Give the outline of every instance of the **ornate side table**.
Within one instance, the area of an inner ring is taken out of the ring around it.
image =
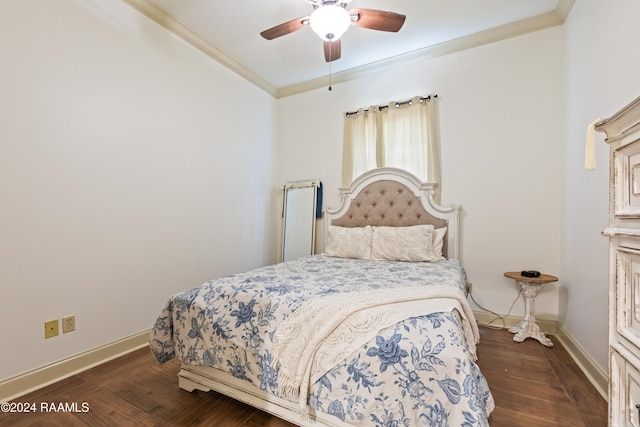
[[[509,329],[510,332],[515,334],[513,340],[517,342],[521,342],[530,337],[535,339],[547,347],[552,347],[553,343],[540,329],[535,320],[534,313],[534,301],[538,291],[544,284],[558,281],[558,278],[552,275],[542,274],[538,277],[526,277],[521,275],[520,272],[505,272],[503,275],[514,280],[520,285],[525,297],[525,317],[518,325]]]

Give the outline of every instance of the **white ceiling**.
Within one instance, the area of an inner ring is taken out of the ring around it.
[[[261,38],[260,32],[283,22],[309,15],[313,9],[305,0],[239,0],[222,2],[218,0],[124,0],[178,35],[275,96],[285,96],[326,85],[330,68],[324,59],[322,41],[309,27],[270,41]],[[347,9],[358,8],[380,9],[403,14],[407,17],[403,28],[397,33],[388,33],[351,26],[342,38],[342,57],[330,64],[334,83],[357,76],[359,72],[370,72],[398,61],[405,61],[444,54],[563,23],[575,0],[353,0]]]

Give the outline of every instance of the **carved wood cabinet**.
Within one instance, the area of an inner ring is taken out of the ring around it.
[[[609,118],[596,124],[595,129],[606,133],[606,141],[610,147],[609,226],[602,232],[610,240],[609,335],[609,417],[611,426],[631,426],[640,427],[640,98],[637,99]]]

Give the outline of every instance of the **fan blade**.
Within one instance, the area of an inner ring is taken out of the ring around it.
[[[332,41],[324,41],[324,50],[325,58],[326,62],[331,62],[340,58],[341,56],[341,43],[340,39]]]
[[[260,34],[264,39],[271,40],[280,37],[299,30],[309,25],[309,17],[304,17],[296,19],[281,24],[273,27],[262,32]]]
[[[405,22],[406,16],[392,12],[370,9],[353,9],[349,11],[352,16],[357,18],[353,21],[353,25],[365,28],[382,31],[395,32],[399,31]]]

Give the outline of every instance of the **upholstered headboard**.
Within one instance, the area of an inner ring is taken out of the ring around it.
[[[436,228],[447,227],[447,234],[444,242],[443,253],[448,258],[459,259],[459,212],[461,208],[458,204],[447,207],[438,206],[434,201],[435,184],[423,183],[413,175],[403,170],[394,168],[378,168],[361,175],[348,187],[340,188],[341,204],[337,209],[326,209],[327,225],[347,227],[380,226],[392,226],[396,227],[431,224]]]

